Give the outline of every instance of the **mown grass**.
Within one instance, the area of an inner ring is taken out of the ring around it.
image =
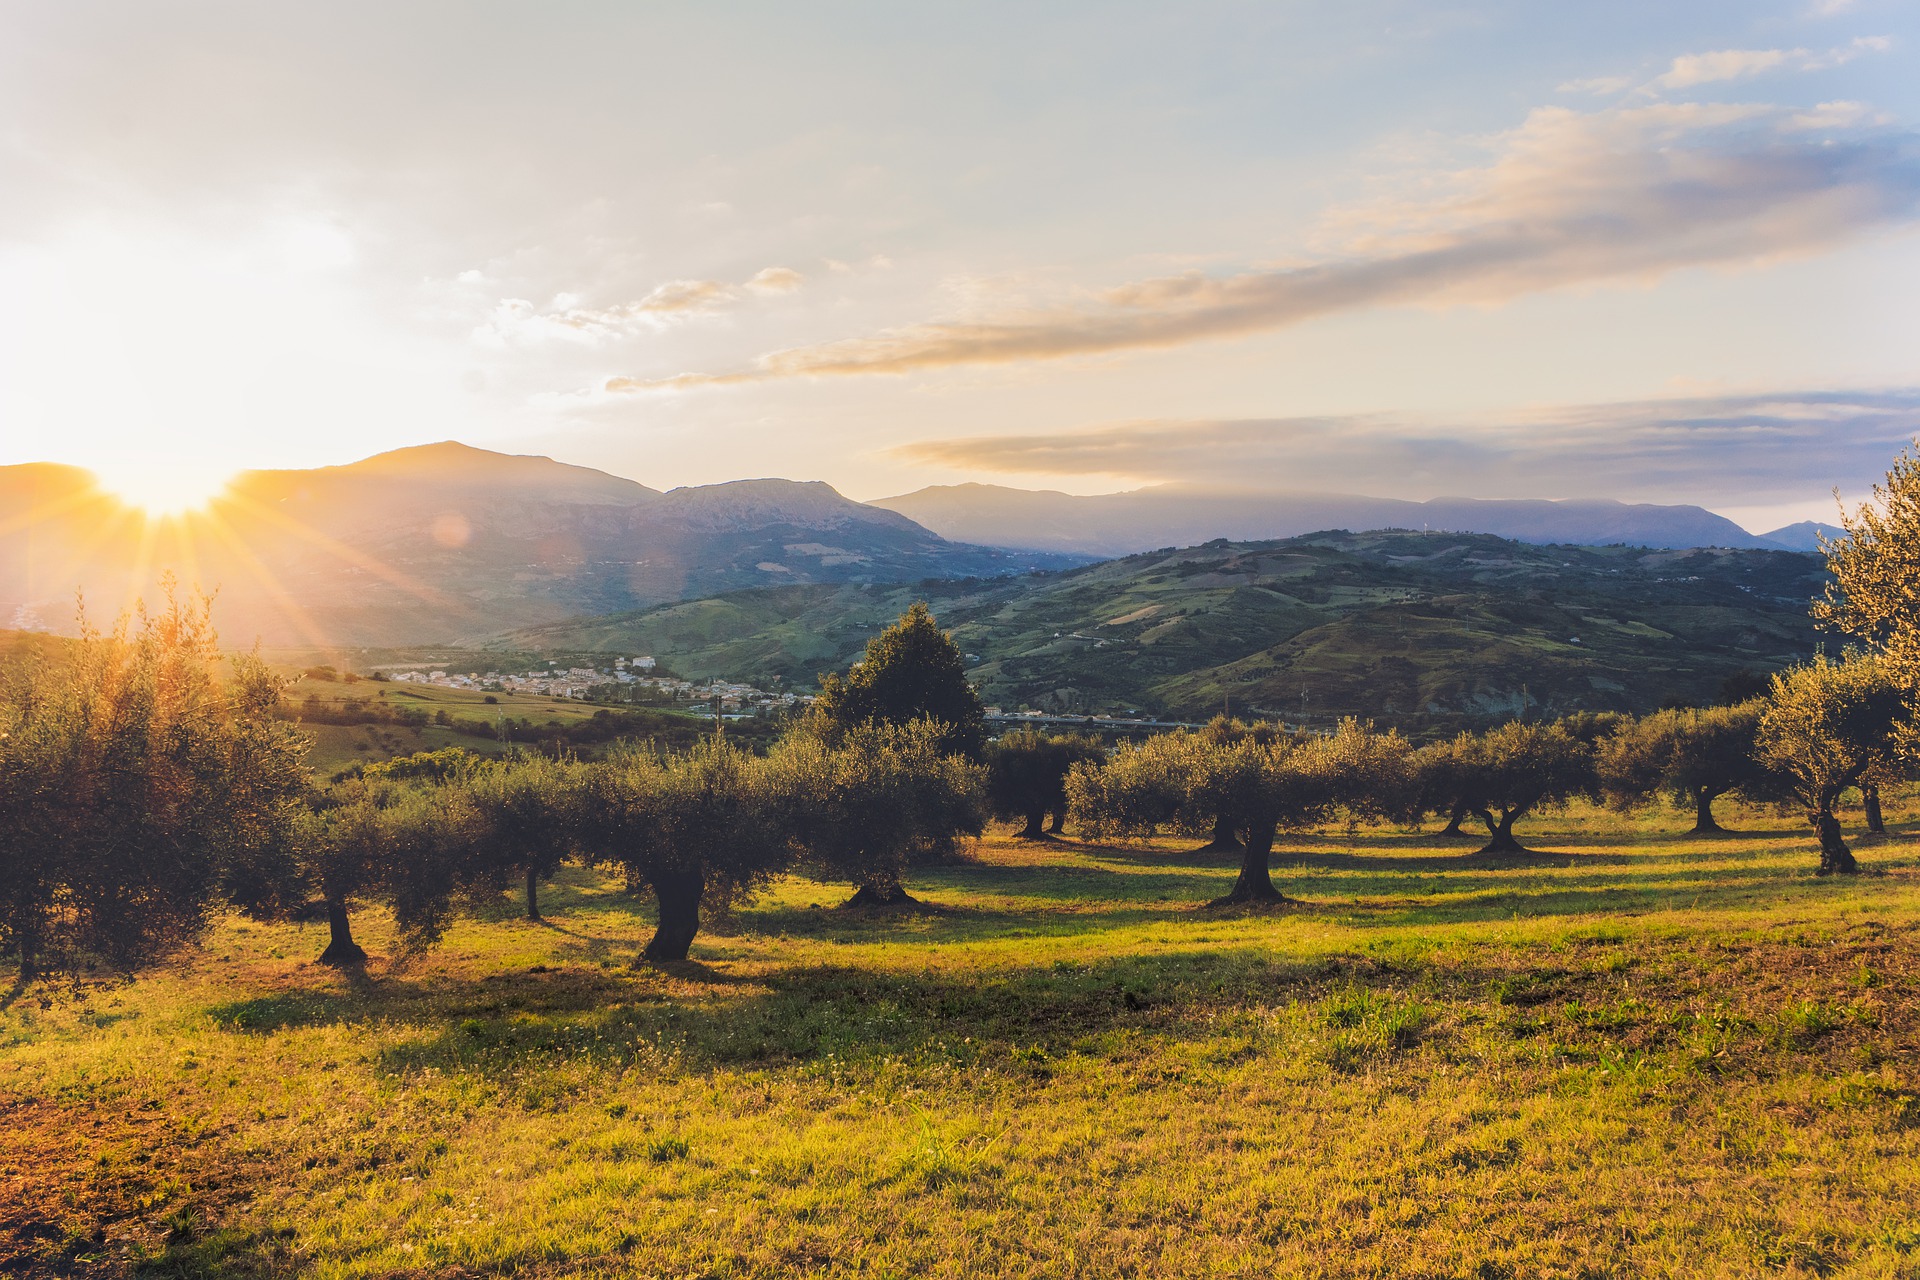
[[[1704,841],[1671,836],[1673,813],[1625,818],[1583,811],[1534,823],[1535,857],[1497,865],[1430,836],[1378,830],[1299,841],[1277,878],[1304,906],[1254,913],[1203,910],[1233,869],[1168,843],[1141,848],[984,841],[974,860],[914,880],[935,912],[871,915],[835,910],[847,888],[791,879],[701,937],[687,966],[634,967],[648,918],[600,876],[570,871],[548,897],[545,926],[512,915],[462,923],[432,955],[347,977],[313,966],[321,931],[229,921],[178,968],[94,991],[19,993],[0,1015],[0,1195],[14,1271],[177,1274],[1568,1276],[1917,1275],[1920,1262],[1920,859],[1905,837],[1858,846],[1869,876],[1819,881],[1802,831],[1762,814],[1737,815],[1750,834]],[[371,912],[362,929],[376,952],[392,944]]]

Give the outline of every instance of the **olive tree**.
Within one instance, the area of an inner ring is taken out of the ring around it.
[[[1402,809],[1407,785],[1408,743],[1396,733],[1381,733],[1348,718],[1331,734],[1286,734],[1264,741],[1250,737],[1220,749],[1248,760],[1248,785],[1244,801],[1245,841],[1241,866],[1233,888],[1213,905],[1288,901],[1271,882],[1271,850],[1279,832],[1305,832],[1325,824],[1342,810],[1355,816],[1384,816]]]
[[[1856,872],[1859,866],[1842,835],[1834,810],[1844,792],[1879,774],[1891,772],[1901,753],[1903,730],[1912,713],[1911,698],[1888,664],[1871,655],[1849,654],[1837,659],[1821,654],[1809,663],[1775,674],[1757,732],[1761,759],[1786,779],[1819,838],[1819,874]]]
[[[1044,824],[1050,814],[1056,819],[1056,831],[1067,806],[1066,779],[1075,762],[1104,760],[1107,750],[1099,740],[1088,735],[1046,734],[1032,728],[1020,728],[1002,736],[987,747],[986,799],[994,817],[1006,820],[1024,820],[1019,839],[1043,839],[1048,834]]]
[[[224,674],[205,599],[182,603],[169,595],[162,610],[124,621],[107,634],[84,626],[80,639],[0,672],[0,944],[16,952],[23,982],[45,969],[104,962],[121,968],[145,963],[198,936],[217,907],[232,898],[256,907],[287,878],[271,865],[284,858],[307,779],[307,740],[274,713],[283,685],[255,657],[236,658]]]
[[[368,958],[352,933],[352,909],[365,902],[378,902],[390,908],[404,950],[419,951],[440,939],[458,896],[476,897],[498,888],[500,877],[483,842],[484,819],[464,787],[457,783],[407,783],[363,777],[345,780],[316,795],[297,833],[299,854],[308,882],[319,892],[327,917],[330,938],[318,962],[337,967],[357,967]]]
[[[1275,839],[1281,831],[1304,831],[1325,823],[1335,812],[1382,813],[1398,808],[1405,789],[1407,743],[1396,734],[1381,734],[1348,720],[1332,735],[1290,734],[1265,725],[1238,734],[1174,732],[1122,749],[1104,766],[1077,765],[1067,784],[1075,818],[1096,836],[1148,836],[1165,826],[1190,835],[1211,831],[1222,825],[1243,837],[1239,875],[1219,904],[1285,902],[1271,881],[1270,860]]]
[[[1472,739],[1472,734],[1463,734],[1454,738],[1428,743],[1412,753],[1407,763],[1407,775],[1411,791],[1410,811],[1412,815],[1445,814],[1448,821],[1439,833],[1442,837],[1471,837],[1471,833],[1460,829],[1466,818],[1473,815],[1469,752],[1467,748]]]
[[[903,881],[910,866],[948,855],[959,837],[979,834],[983,825],[983,769],[945,750],[943,727],[927,719],[897,725],[870,723],[857,726],[830,742],[814,733],[795,733],[783,741],[767,762],[788,831],[804,864],[816,875],[852,881],[858,887],[848,906],[912,905]]]
[[[584,768],[579,829],[580,846],[592,860],[623,867],[630,885],[652,894],[658,909],[656,931],[642,953],[649,961],[685,960],[699,928],[702,905],[728,904],[750,894],[788,864],[791,846],[767,767],[717,734],[682,752],[664,755],[631,748]]]
[[[499,872],[513,874],[524,881],[526,917],[540,921],[539,882],[552,876],[573,854],[578,841],[579,806],[578,769],[542,755],[520,754],[507,760],[481,764],[466,773],[462,781],[476,812],[484,855]]]
[[[1896,458],[1883,484],[1875,484],[1871,500],[1841,514],[1845,535],[1824,545],[1830,579],[1823,599],[1814,603],[1814,617],[1858,638],[1884,659],[1886,673],[1909,688],[1920,687],[1920,459],[1911,445]]]
[[[1070,816],[1089,839],[1148,838],[1167,829],[1186,836],[1223,832],[1235,853],[1242,847],[1232,834],[1244,823],[1245,762],[1224,753],[1225,740],[1183,729],[1120,745],[1105,761],[1080,761],[1071,768],[1065,784]],[[1201,851],[1215,851],[1216,841]]]
[[[1723,832],[1711,808],[1718,797],[1740,788],[1761,785],[1767,773],[1755,754],[1756,737],[1764,707],[1763,700],[1753,699],[1733,706],[1667,709],[1630,721],[1597,744],[1595,763],[1601,787],[1615,807],[1626,808],[1654,793],[1665,793],[1694,811],[1695,823],[1690,834],[1703,835]]]
[[[1558,724],[1532,724],[1515,721],[1478,734],[1464,732],[1452,742],[1464,803],[1485,823],[1490,837],[1480,854],[1506,854],[1527,852],[1512,832],[1516,823],[1542,806],[1556,804],[1593,789],[1592,749]]]

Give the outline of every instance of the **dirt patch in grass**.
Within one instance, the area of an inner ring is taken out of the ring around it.
[[[155,1104],[127,1098],[123,1107],[78,1106],[0,1095],[0,1133],[5,1133],[5,1153],[0,1158],[0,1274],[22,1277],[115,1277],[133,1274],[140,1263],[167,1265],[231,1251],[242,1244],[220,1229],[275,1172],[269,1164],[238,1162],[217,1146],[217,1133],[183,1133]],[[247,1240],[257,1253],[262,1242]]]

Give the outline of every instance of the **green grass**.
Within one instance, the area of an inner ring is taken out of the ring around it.
[[[570,870],[546,897],[546,925],[516,919],[512,899],[410,964],[376,958],[363,979],[314,967],[324,930],[226,921],[180,967],[116,986],[17,995],[0,1015],[0,1204],[16,1271],[79,1258],[166,1274],[577,1274],[705,1276],[1908,1276],[1920,1274],[1920,857],[1906,838],[1857,845],[1869,876],[1820,881],[1803,832],[1762,814],[1729,812],[1749,834],[1705,841],[1669,836],[1681,817],[1578,812],[1532,823],[1533,858],[1497,866],[1429,836],[1381,830],[1297,841],[1276,878],[1305,905],[1259,913],[1206,911],[1234,868],[1171,843],[1118,847],[984,841],[973,862],[920,874],[912,886],[937,912],[871,916],[834,909],[848,889],[792,878],[702,935],[687,966],[635,967],[648,916],[597,874]],[[393,942],[371,911],[361,928],[376,953]]]

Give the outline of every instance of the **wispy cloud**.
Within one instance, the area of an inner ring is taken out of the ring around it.
[[[1336,212],[1326,222],[1345,254],[1307,265],[1217,277],[1195,273],[1127,283],[1073,304],[971,320],[919,324],[863,337],[768,353],[745,370],[665,378],[615,377],[602,384],[607,392],[685,389],[782,378],[902,373],[1157,348],[1277,329],[1324,315],[1385,305],[1498,302],[1557,287],[1599,281],[1654,278],[1685,266],[1749,264],[1826,249],[1876,229],[1910,222],[1920,210],[1920,137],[1834,117],[1824,125],[1790,108],[1743,104],[1657,103],[1587,112],[1543,107],[1498,141],[1493,161],[1428,185],[1447,193]]]
[[[1681,399],[1565,407],[1464,420],[1388,415],[1123,423],[1085,431],[933,440],[900,446],[893,452],[906,460],[975,472],[1101,476],[1132,483],[1192,483],[1246,490],[1363,492],[1384,497],[1604,496],[1650,500],[1762,502],[1807,497],[1836,485],[1853,490],[1882,475],[1892,455],[1920,432],[1920,388],[1866,393],[1828,392]]]
[[[804,284],[805,276],[789,268],[776,266],[762,269],[740,286],[704,279],[673,280],[660,284],[638,300],[597,308],[561,304],[544,310],[524,299],[501,299],[488,322],[474,335],[482,341],[499,342],[555,339],[595,343],[658,330],[689,319],[718,312],[739,302],[745,295],[769,296],[794,292]]]
[[[1676,90],[1741,79],[1778,69],[1809,71],[1831,69],[1869,53],[1889,51],[1893,43],[1885,36],[1858,37],[1847,45],[1823,51],[1800,49],[1730,49],[1675,57],[1667,71],[1651,82],[1649,89]]]
[[[803,285],[805,278],[800,272],[786,267],[768,267],[760,271],[747,281],[745,287],[751,291],[763,294],[781,294],[794,292]]]

